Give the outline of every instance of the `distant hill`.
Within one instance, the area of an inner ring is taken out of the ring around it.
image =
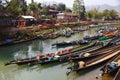
[[[106,9],[111,10],[111,9],[115,10],[120,11],[120,5],[116,6],[106,5],[108,4],[104,4],[102,5],[98,5],[90,6],[86,6],[86,11],[88,11],[94,8],[98,8],[99,11],[102,11]]]

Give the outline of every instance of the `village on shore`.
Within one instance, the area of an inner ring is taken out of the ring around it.
[[[98,28],[98,30],[92,35],[88,35],[84,36],[81,40],[57,42],[53,44],[50,45],[53,47],[57,47],[57,48],[65,46],[73,46],[72,48],[68,48],[63,50],[57,51],[54,53],[39,54],[33,57],[28,58],[20,59],[9,61],[4,64],[6,66],[11,64],[15,64],[20,65],[27,64],[31,66],[39,64],[43,65],[52,63],[57,62],[61,63],[64,62],[69,62],[74,64],[66,69],[71,70],[67,72],[66,73],[67,76],[74,71],[78,72],[93,67],[95,67],[103,63],[107,63],[100,69],[102,72],[100,78],[105,74],[113,75],[114,74],[115,75],[113,80],[119,80],[120,78],[120,25],[120,12],[115,10],[107,10],[107,9],[101,12],[96,8],[93,9],[89,11],[85,11],[85,7],[82,3],[85,1],[81,0],[74,0],[73,9],[73,10],[70,9],[63,3],[49,5],[35,2],[32,0],[30,4],[27,4],[25,0],[3,0],[5,1],[0,1],[0,47],[10,46],[21,43],[31,41],[37,39],[45,40],[48,39],[55,39],[59,37],[64,37],[68,38],[75,34],[80,32],[89,30],[92,28]],[[100,77],[96,77],[97,80]]]

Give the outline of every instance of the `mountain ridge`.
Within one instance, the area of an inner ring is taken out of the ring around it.
[[[113,6],[111,5],[104,4],[102,5],[97,5],[89,6],[85,6],[87,12],[88,11],[92,9],[97,8],[98,8],[99,11],[102,11],[106,9],[110,10],[114,9],[112,10],[120,11],[120,5]]]
[[[95,8],[98,8],[99,11],[102,11],[106,9],[111,10],[112,9],[120,12],[120,5],[112,6],[113,5],[104,4],[102,5],[90,5],[86,6],[85,4],[86,11],[88,11]],[[48,5],[58,4],[60,3],[53,1],[48,1],[44,3]],[[73,8],[68,6],[66,6],[71,9]]]

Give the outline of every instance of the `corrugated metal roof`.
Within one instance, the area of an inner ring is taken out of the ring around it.
[[[34,19],[36,17],[30,16],[20,16],[26,19]]]

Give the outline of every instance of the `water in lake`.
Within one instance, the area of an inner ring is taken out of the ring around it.
[[[29,67],[28,65],[21,65],[23,66],[14,65],[4,66],[4,63],[10,60],[21,58],[30,57],[32,57],[40,53],[46,54],[47,53],[51,53],[55,52],[59,50],[66,49],[64,48],[57,48],[51,47],[51,43],[52,44],[56,42],[69,41],[82,39],[82,37],[89,34],[90,35],[94,33],[97,28],[94,28],[87,31],[77,33],[73,35],[70,38],[60,37],[56,39],[52,39],[42,40],[38,39],[33,41],[28,42],[15,45],[3,47],[0,47],[0,80],[96,80],[96,78],[99,74],[100,73],[99,69],[101,68],[91,69],[93,70],[87,70],[83,72],[79,72],[78,74],[74,72],[72,73],[68,76],[66,76],[66,72],[69,70],[65,69],[72,64],[66,63],[59,64],[57,63],[53,64],[49,64],[41,66],[42,65],[37,65]],[[107,76],[107,78],[105,75],[105,78],[99,80],[112,80],[112,78]],[[71,45],[70,47],[72,47]]]

